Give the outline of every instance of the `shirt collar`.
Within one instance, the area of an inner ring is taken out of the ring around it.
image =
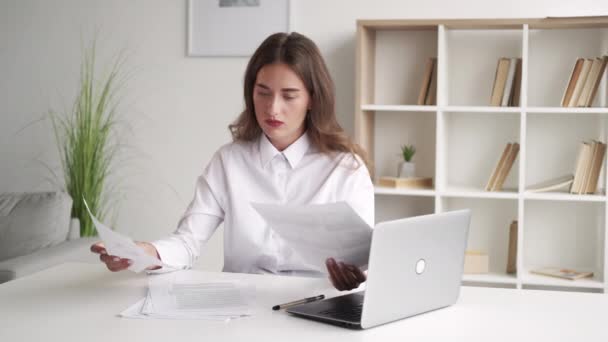
[[[261,135],[259,148],[262,167],[265,168],[270,161],[279,154],[283,154],[289,163],[292,169],[296,167],[308,150],[311,144],[310,140],[307,133],[304,133],[303,135],[281,152],[275,148],[263,132]]]

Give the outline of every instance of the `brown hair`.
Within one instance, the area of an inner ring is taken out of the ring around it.
[[[321,152],[331,154],[338,152],[346,152],[360,157],[366,165],[369,165],[365,151],[357,144],[351,140],[337,121],[335,113],[335,91],[333,81],[318,48],[312,40],[296,32],[290,33],[275,33],[265,39],[252,56],[247,66],[244,78],[244,88],[245,108],[236,120],[228,127],[234,141],[255,141],[263,132],[256,119],[253,101],[253,90],[258,72],[265,65],[276,63],[283,63],[289,66],[302,80],[310,95],[310,109],[306,115],[305,123],[307,131],[313,145]]]

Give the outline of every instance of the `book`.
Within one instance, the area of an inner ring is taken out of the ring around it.
[[[521,81],[522,79],[522,59],[518,57],[517,61],[515,79],[513,87],[513,90],[510,102],[510,106],[520,106]]]
[[[427,61],[424,72],[422,85],[421,86],[417,102],[417,105],[424,105],[429,91],[429,88],[433,74],[433,69],[436,62],[436,58],[429,58]]]
[[[487,254],[480,251],[473,251],[469,250],[465,252],[464,265],[463,274],[479,274],[488,273],[489,269],[489,257]]]
[[[507,265],[506,270],[507,274],[515,274],[517,271],[517,250],[518,228],[518,221],[516,220],[510,224],[509,231],[509,237],[508,252]]]
[[[508,143],[503,152],[501,156],[498,160],[496,164],[486,185],[485,190],[488,191],[492,191],[493,188],[496,181],[496,179],[500,170],[506,159],[509,154],[511,147],[512,149],[512,144]]]
[[[602,62],[599,73],[598,77],[597,77],[589,98],[587,103],[587,107],[591,107],[593,103],[599,87],[601,80],[602,79],[608,64],[608,56],[603,56],[602,58]]]
[[[578,189],[578,194],[586,194],[586,187],[588,183],[592,169],[592,165],[594,161],[593,159],[595,155],[597,147],[597,141],[594,140],[587,144],[591,147],[589,147],[588,155],[583,169],[583,173],[579,190]]]
[[[408,178],[386,177],[381,177],[378,181],[379,186],[395,188],[423,189],[433,189],[433,179],[429,177],[412,177]]]
[[[431,106],[436,104],[437,100],[437,62],[436,60],[434,64],[433,62],[433,71],[431,77],[431,84],[429,84],[429,90],[424,101],[424,104],[427,105]]]
[[[580,74],[578,78],[568,105],[568,107],[576,107],[579,98],[586,81],[590,69],[593,61],[590,59],[585,59],[582,66]]]
[[[572,71],[570,79],[565,90],[564,94],[562,98],[561,105],[563,107],[568,107],[571,98],[578,79],[580,75],[584,61],[584,58],[578,58],[575,63],[574,67]]]
[[[606,144],[596,140],[596,147],[594,151],[594,155],[592,159],[591,168],[590,174],[587,180],[585,189],[584,193],[593,194],[597,191],[597,187],[600,173],[603,163],[606,151]]]
[[[591,157],[591,146],[586,142],[582,142],[579,148],[579,153],[575,170],[574,176],[573,183],[569,192],[573,194],[578,194],[582,187],[586,167]]]
[[[530,271],[531,273],[536,274],[554,277],[571,280],[575,280],[579,279],[593,276],[593,272],[589,272],[565,268],[554,268],[549,267],[536,269]]]
[[[491,191],[502,191],[504,183],[513,165],[519,151],[520,147],[518,143],[513,143],[508,155],[499,172],[497,178],[493,187]]]
[[[574,176],[571,174],[569,174],[532,185],[526,191],[535,192],[547,192],[552,191],[565,190],[562,192],[568,192],[574,180]]]
[[[498,62],[490,103],[491,106],[500,106],[502,99],[509,70],[510,59],[506,58],[500,58]]]
[[[501,106],[508,106],[513,90],[514,81],[516,73],[517,63],[517,58],[510,58],[509,67],[505,84],[505,88],[504,88],[501,102]]]
[[[603,61],[599,58],[594,58],[596,59],[592,59],[592,63],[589,72],[582,90],[577,103],[577,107],[586,107],[597,78],[599,77],[599,72]]]

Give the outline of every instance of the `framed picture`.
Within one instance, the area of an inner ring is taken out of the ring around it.
[[[287,32],[289,27],[289,0],[188,0],[188,56],[251,56],[260,43],[269,35],[276,32]]]

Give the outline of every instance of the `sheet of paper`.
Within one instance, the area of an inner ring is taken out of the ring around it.
[[[360,267],[367,265],[371,241],[372,229],[345,201],[327,204],[298,206],[252,203],[253,208],[261,215],[271,228],[282,238],[288,242],[290,246],[306,263],[317,271],[326,273],[325,260],[331,257],[343,262],[356,265]]]
[[[86,208],[109,255],[112,255],[132,260],[133,264],[129,268],[129,270],[138,273],[150,266],[158,265],[159,266],[166,266],[160,260],[145,253],[143,249],[136,245],[132,239],[126,236],[121,235],[105,225],[101,222],[92,214],[86,201],[83,199]]]

